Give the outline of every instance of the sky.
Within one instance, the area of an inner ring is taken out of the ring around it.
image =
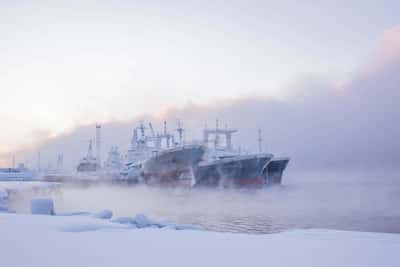
[[[219,117],[244,132],[238,140],[241,145],[256,146],[251,142],[246,143],[260,124],[268,128],[278,127],[281,132],[267,132],[272,139],[270,146],[283,154],[297,155],[303,159],[307,158],[293,140],[303,143],[311,141],[309,131],[313,124],[323,127],[317,140],[331,144],[315,146],[319,153],[331,153],[339,142],[353,143],[342,136],[343,132],[326,126],[325,117],[337,114],[330,122],[337,123],[352,134],[361,134],[350,126],[368,118],[365,114],[378,114],[376,120],[360,128],[369,133],[378,125],[391,137],[398,129],[392,129],[393,122],[381,121],[383,117],[399,115],[394,103],[381,102],[386,108],[379,114],[374,91],[389,79],[390,96],[396,96],[396,78],[399,49],[399,17],[400,3],[396,1],[287,1],[218,1],[60,1],[0,1],[0,120],[4,126],[0,132],[0,165],[9,165],[11,154],[16,154],[18,160],[27,160],[26,151],[49,150],[49,157],[66,146],[76,145],[71,162],[84,152],[86,139],[91,136],[90,126],[97,121],[110,126],[117,125],[120,133],[108,138],[124,148],[127,144],[134,121],[149,116],[158,123],[168,117],[172,124],[178,116],[185,119],[195,138],[199,134],[197,129]],[[364,155],[368,147],[367,136],[364,141],[351,145],[358,154]],[[300,116],[281,123],[277,118],[286,118],[295,112]],[[382,144],[380,154],[383,160],[390,144]],[[236,119],[245,109],[249,118]],[[376,141],[387,139],[375,133]],[[291,138],[288,132],[295,132],[297,138]],[[338,120],[344,117],[352,118],[344,122]],[[303,164],[309,166],[313,160],[309,160]],[[360,87],[370,89],[360,92]],[[386,101],[396,101],[389,97]]]

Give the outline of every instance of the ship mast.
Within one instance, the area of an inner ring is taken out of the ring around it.
[[[100,124],[96,124],[96,162],[99,168],[101,165],[101,126]]]
[[[167,123],[168,122],[164,121],[164,136],[166,139],[166,143],[168,149],[170,146],[170,136],[167,132]]]
[[[261,129],[258,129],[258,143],[259,153],[262,153],[262,136]]]
[[[182,145],[183,143],[183,133],[184,129],[181,127],[181,123],[179,119],[178,122],[178,128],[176,129],[178,133],[179,137],[179,144]]]
[[[89,143],[89,145],[87,155],[87,159],[89,159],[93,158],[92,147],[92,141],[90,138]],[[39,155],[40,157],[40,154]]]
[[[216,123],[215,138],[214,143],[214,147],[216,150],[219,144],[219,121],[220,120],[216,119]]]
[[[137,147],[138,136],[137,135],[137,130],[135,127],[133,130],[133,133],[131,141],[131,149],[133,149]]]
[[[39,150],[37,156],[38,156],[37,160],[39,161],[37,163],[38,167],[37,165],[38,169],[38,172],[42,171],[41,170],[41,155]]]
[[[141,134],[142,140],[145,140],[145,127],[143,123],[143,122],[142,120],[139,127]]]

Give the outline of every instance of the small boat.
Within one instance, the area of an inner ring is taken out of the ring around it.
[[[34,172],[27,168],[26,168],[23,163],[19,164],[17,168],[0,168],[0,180],[5,181],[28,181],[33,179],[34,177]]]

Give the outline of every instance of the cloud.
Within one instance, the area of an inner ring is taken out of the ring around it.
[[[174,129],[177,119],[182,120],[186,129],[186,139],[202,139],[202,130],[206,124],[213,126],[216,118],[232,127],[240,130],[234,138],[235,145],[254,151],[257,149],[257,128],[263,129],[265,149],[278,155],[290,156],[292,168],[305,170],[324,169],[340,170],[355,169],[383,169],[396,169],[400,160],[400,127],[398,123],[400,112],[400,26],[386,31],[381,41],[370,57],[339,90],[334,82],[319,77],[309,77],[300,81],[296,81],[289,85],[293,94],[284,100],[256,97],[234,99],[207,105],[196,105],[189,102],[184,108],[167,110],[162,115],[137,117],[127,122],[111,122],[103,124],[103,148],[107,149],[112,145],[117,145],[125,152],[128,146],[132,129],[139,120],[151,120],[156,127],[161,129],[163,120],[168,120],[170,129]],[[94,124],[77,128],[69,133],[47,140],[37,149],[43,151],[44,161],[55,161],[57,153],[63,153],[68,167],[73,168],[81,156],[85,154],[88,139],[94,138]],[[31,151],[26,151],[26,155],[35,154]],[[103,151],[103,159],[107,151]]]
[[[364,68],[365,73],[368,75],[384,71],[390,66],[394,65],[399,64],[400,60],[400,24],[384,32],[384,35],[375,49],[372,54]]]

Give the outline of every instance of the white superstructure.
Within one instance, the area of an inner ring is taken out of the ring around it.
[[[34,177],[34,172],[25,167],[24,164],[19,164],[17,168],[0,168],[0,180],[16,180],[20,181],[27,180],[32,180]]]

